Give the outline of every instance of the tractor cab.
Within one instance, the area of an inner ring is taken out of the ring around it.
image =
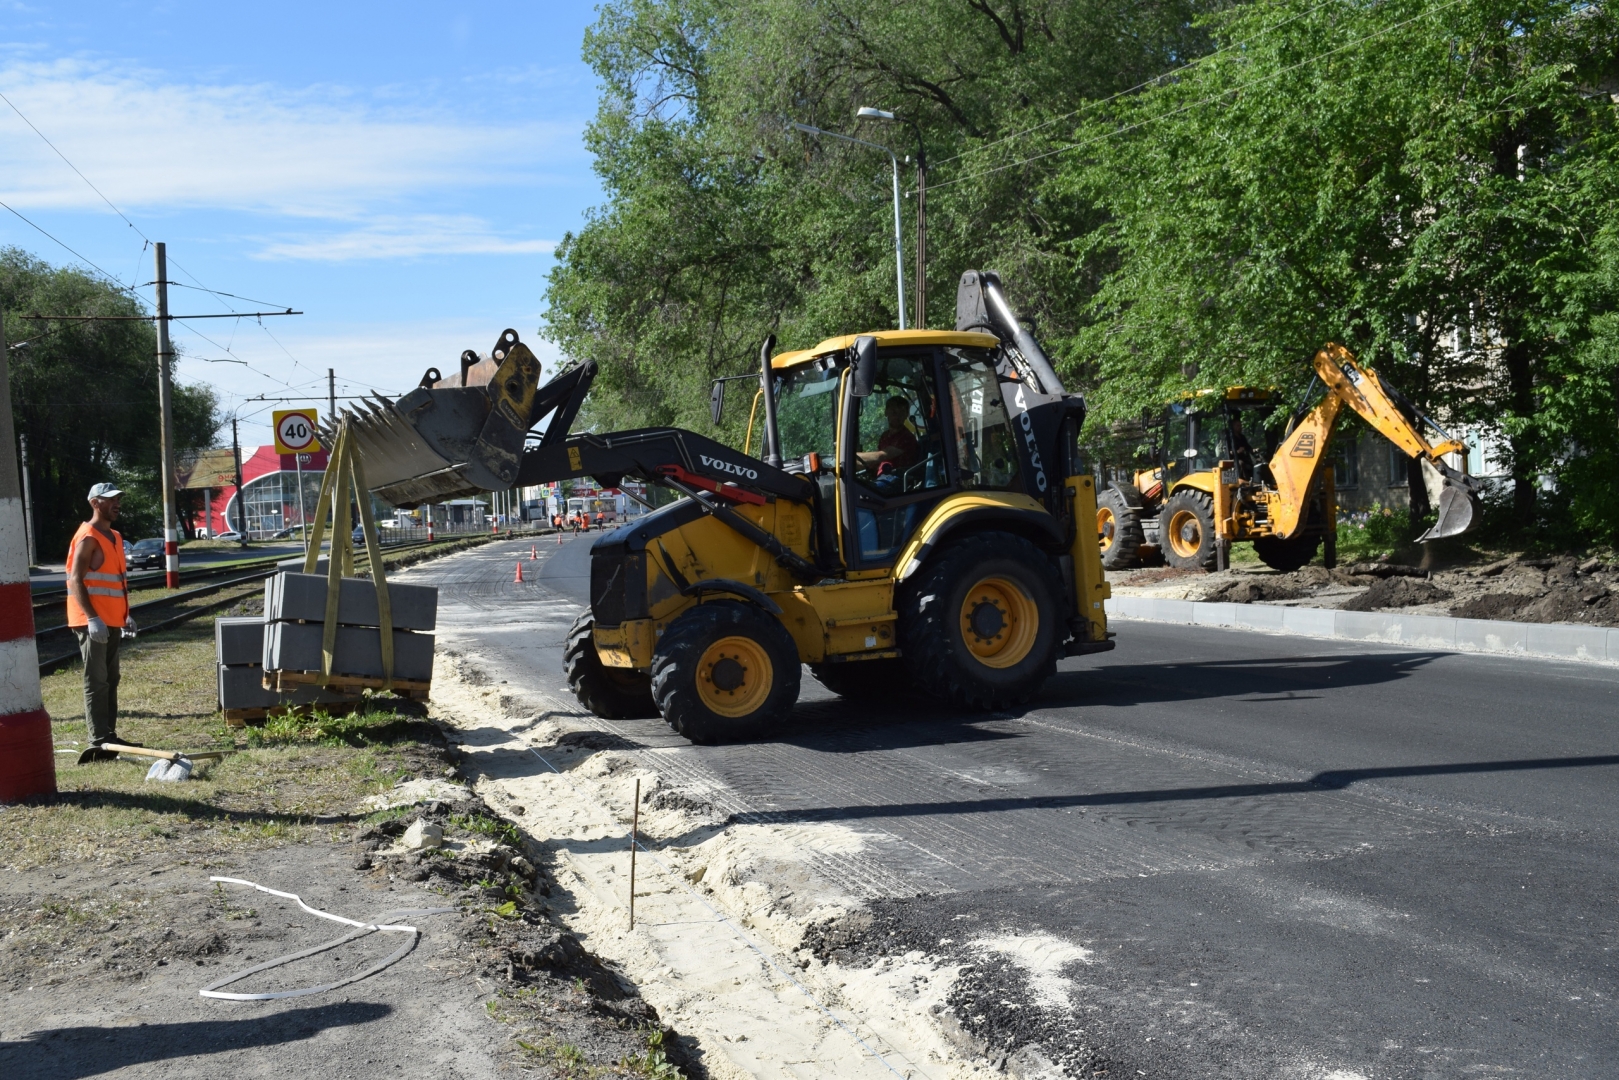
[[[822,566],[830,572],[888,568],[934,509],[949,495],[967,491],[1003,493],[1008,501],[1022,495],[1028,511],[1041,509],[1030,479],[1044,463],[1024,460],[1026,443],[1016,437],[1018,375],[991,334],[918,330],[864,335],[871,344],[860,357],[853,336],[833,338],[810,349],[775,355],[771,361],[782,469],[812,478],[819,489],[816,527]],[[745,443],[750,449],[766,441],[764,411],[755,409]]]
[[[1169,489],[1191,475],[1215,469],[1220,461],[1234,461],[1243,480],[1253,480],[1255,469],[1263,469],[1274,448],[1274,440],[1265,427],[1276,406],[1273,390],[1247,387],[1231,387],[1224,390],[1204,390],[1188,394],[1167,407],[1161,417],[1161,439],[1155,461]]]

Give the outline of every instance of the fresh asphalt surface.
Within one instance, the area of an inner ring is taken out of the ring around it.
[[[920,949],[970,964],[952,1002],[963,1026],[994,1057],[1032,1041],[1076,1075],[1175,1077],[1619,1077],[1615,920],[1619,888],[1619,672],[1603,666],[1389,648],[1237,631],[1119,621],[1116,652],[1067,661],[1029,709],[987,716],[956,716],[922,701],[882,710],[841,703],[809,677],[790,724],[773,738],[725,747],[688,747],[658,720],[603,723],[672,777],[721,787],[706,796],[744,821],[840,821],[868,836],[867,853],[842,871],[869,895],[872,924],[846,943],[855,957]],[[441,584],[441,625],[472,637],[512,690],[561,694],[561,637],[587,598],[590,537],[541,547],[522,584],[512,583],[513,560],[530,542],[497,544],[422,567],[410,579]],[[1037,938],[1021,967],[971,944],[1006,933]],[[1062,957],[1042,935],[1087,952],[1032,984],[1027,965]]]

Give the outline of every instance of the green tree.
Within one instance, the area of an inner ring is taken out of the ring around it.
[[[75,269],[55,268],[17,248],[0,250],[0,310],[6,317],[13,409],[18,432],[28,440],[38,550],[42,561],[64,557],[71,534],[88,515],[85,497],[92,484],[109,479],[126,491],[120,530],[131,539],[161,534],[159,422],[155,330],[147,321],[28,321],[24,315],[137,316],[145,314],[137,301],[116,287]],[[210,446],[220,423],[215,395],[205,387],[176,384],[173,402],[177,451]]]
[[[602,367],[588,417],[597,424],[677,423],[706,427],[707,380],[748,370],[766,333],[776,333],[784,347],[805,347],[829,335],[895,324],[889,167],[886,157],[869,150],[786,132],[786,120],[805,122],[891,145],[903,156],[915,145],[909,128],[854,124],[859,105],[887,107],[918,124],[932,158],[949,169],[951,159],[1161,72],[1201,46],[1190,16],[1209,6],[1188,0],[1030,0],[794,2],[790,0],[620,0],[606,5],[584,48],[604,87],[600,109],[587,137],[608,198],[579,232],[564,239],[550,283],[546,332],[570,357],[595,359]],[[955,280],[968,267],[992,265],[1006,273],[1020,307],[1050,333],[1072,333],[1091,287],[1057,243],[1096,223],[1090,204],[1068,198],[1030,202],[1024,176],[1011,171],[957,190],[930,220],[929,323],[952,326]],[[727,434],[736,439],[747,410],[734,408]]]
[[[1071,355],[1096,358],[1105,392],[1097,403],[1116,418],[1189,385],[1183,367],[1201,382],[1273,382],[1301,390],[1309,354],[1325,340],[1338,340],[1381,369],[1426,411],[1501,431],[1511,440],[1516,510],[1529,520],[1538,473],[1556,468],[1575,450],[1573,413],[1597,404],[1586,390],[1551,408],[1565,384],[1584,387],[1582,344],[1616,296],[1595,272],[1593,239],[1614,221],[1614,108],[1601,86],[1614,80],[1614,26],[1601,6],[1570,0],[1385,0],[1376,4],[1279,0],[1221,12],[1206,23],[1220,50],[1175,79],[1126,100],[1074,130],[1049,185],[1105,206],[1109,220],[1074,247],[1079,259],[1109,268]]]

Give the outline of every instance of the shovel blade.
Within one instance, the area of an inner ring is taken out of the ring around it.
[[[1476,492],[1446,477],[1438,502],[1438,515],[1434,526],[1417,539],[1420,544],[1461,535],[1468,531],[1481,515],[1481,509]]]
[[[189,779],[192,772],[192,764],[187,758],[177,757],[172,760],[156,760],[146,775],[146,781],[169,782],[177,782]]]

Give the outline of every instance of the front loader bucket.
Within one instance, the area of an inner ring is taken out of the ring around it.
[[[547,412],[553,415],[541,445],[564,438],[597,371],[589,361],[538,387],[541,365],[513,329],[504,332],[486,360],[469,351],[463,355],[460,374],[445,378],[431,367],[417,388],[395,401],[377,394],[360,409],[344,410],[370,489],[390,504],[404,508],[513,487],[529,431]]]
[[[1438,501],[1438,515],[1436,523],[1416,540],[1421,543],[1458,536],[1468,531],[1480,517],[1481,509],[1477,494],[1471,488],[1446,477]]]

